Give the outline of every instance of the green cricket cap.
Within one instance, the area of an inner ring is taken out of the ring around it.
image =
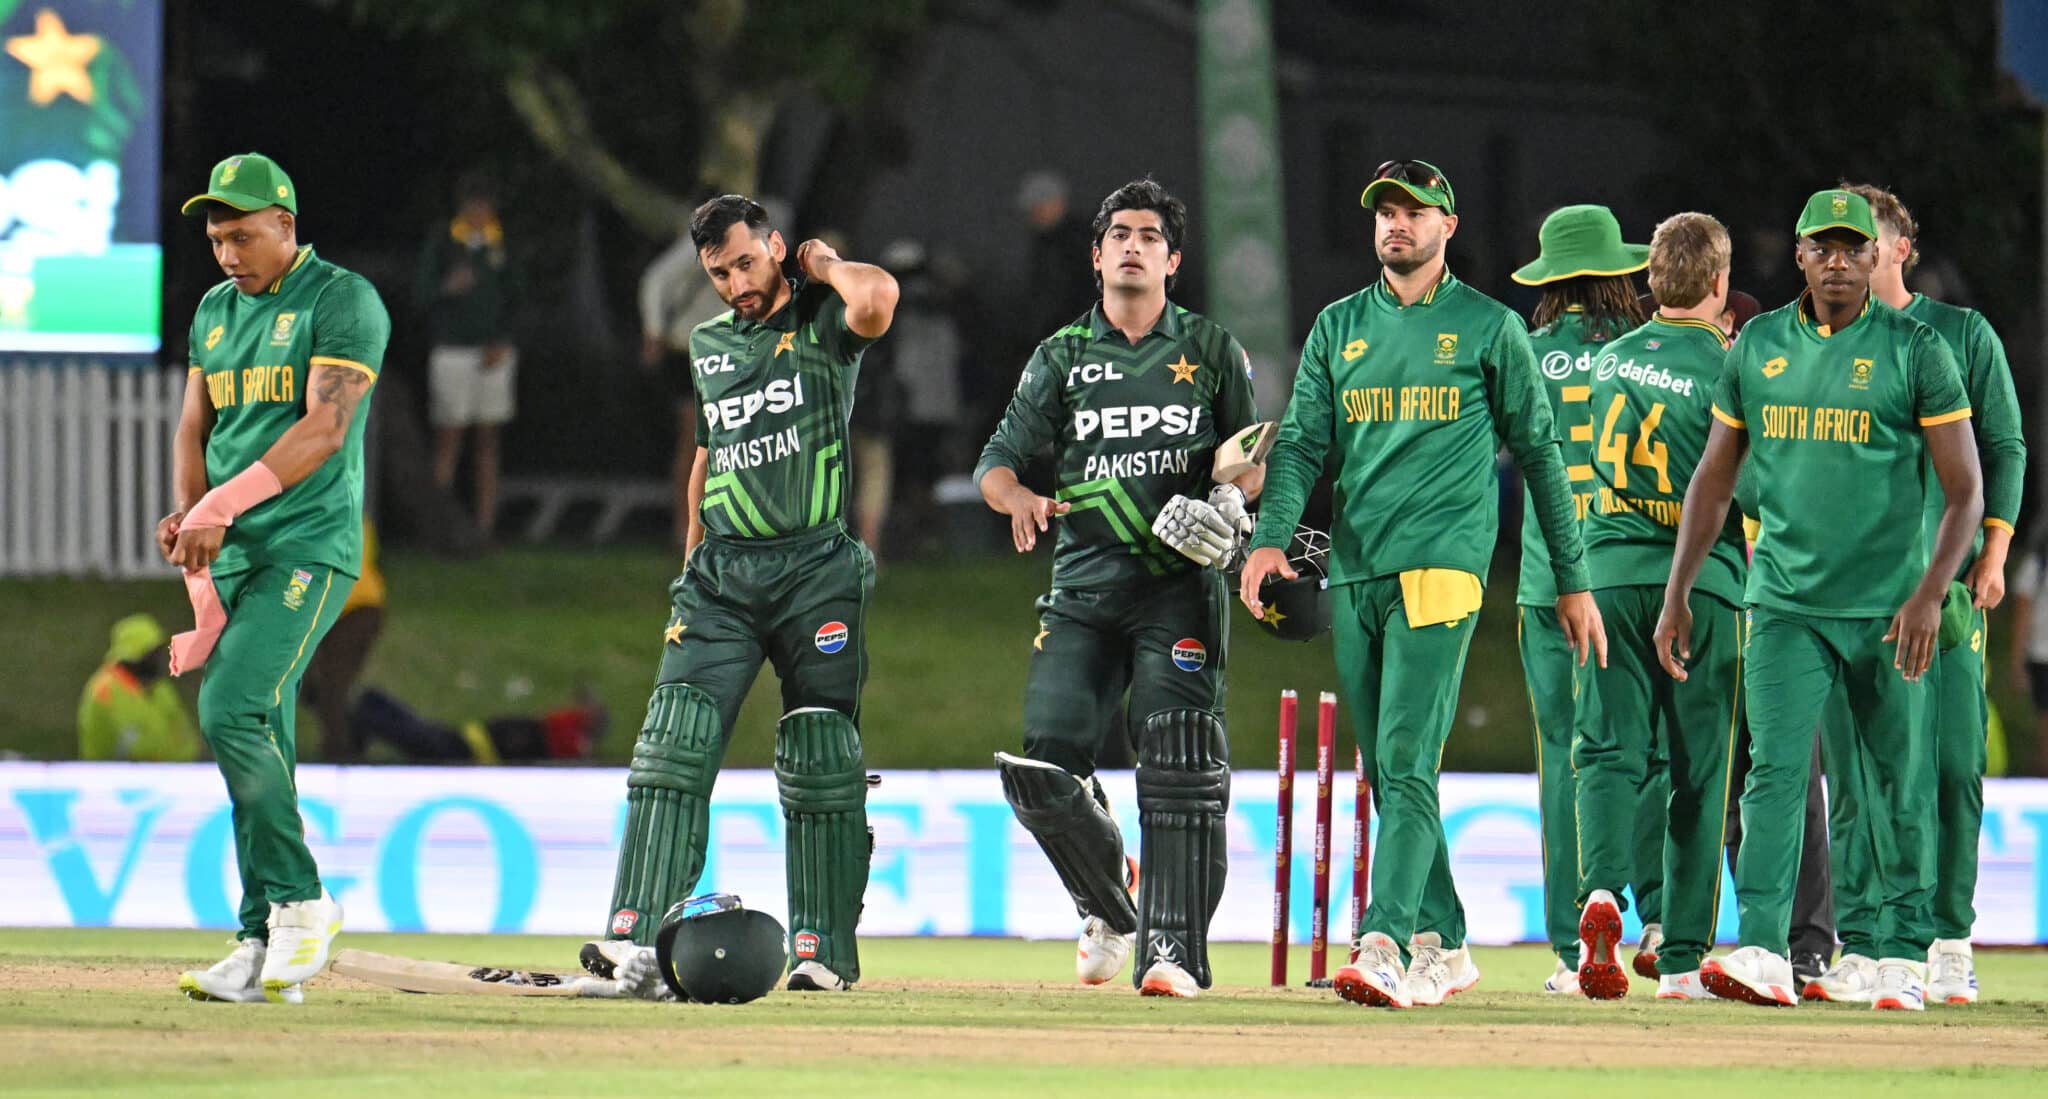
[[[1378,196],[1393,188],[1403,190],[1421,204],[1440,208],[1448,215],[1455,215],[1455,193],[1446,175],[1434,165],[1420,160],[1394,160],[1382,164],[1361,194],[1361,205],[1368,210],[1373,209]]]
[[[130,662],[137,661],[166,644],[168,637],[161,625],[148,613],[139,613],[122,618],[110,629],[110,644],[104,659],[107,663]]]
[[[1648,264],[1649,245],[1624,243],[1618,220],[1606,206],[1586,204],[1561,207],[1546,217],[1539,231],[1540,257],[1513,272],[1512,279],[1519,284],[1537,286],[1573,277],[1626,275],[1644,269]]]
[[[182,214],[204,213],[203,202],[217,202],[238,210],[250,212],[278,205],[293,213],[297,214],[297,193],[292,181],[275,161],[259,153],[251,152],[232,156],[221,161],[212,169],[207,190],[187,200],[181,207]]]
[[[1831,229],[1847,229],[1873,241],[1878,235],[1874,217],[1867,200],[1855,192],[1839,189],[1828,189],[1817,192],[1808,199],[1799,217],[1795,231],[1797,236],[1806,237]]]

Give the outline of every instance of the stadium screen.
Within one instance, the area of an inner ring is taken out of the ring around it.
[[[161,250],[158,237],[159,119],[162,0],[0,0],[0,352],[152,353],[160,349]]]

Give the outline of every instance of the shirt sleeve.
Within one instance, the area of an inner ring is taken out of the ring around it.
[[[1226,439],[1259,420],[1252,387],[1252,367],[1248,352],[1234,337],[1225,332],[1222,337],[1220,382],[1213,407],[1215,426],[1219,439]]]
[[[1056,441],[1065,415],[1063,406],[1062,368],[1049,342],[1040,344],[1028,362],[1000,423],[984,447],[973,474],[977,486],[988,472],[999,466],[1020,472],[1038,451]]]
[[[1549,554],[1558,593],[1587,591],[1590,586],[1575,505],[1547,392],[1521,317],[1508,312],[1480,362],[1497,433],[1523,474]]]
[[[2021,416],[2011,370],[2003,345],[1987,319],[1972,311],[1965,346],[1968,391],[1982,466],[1986,526],[1998,526],[2011,533],[2015,531],[2025,483],[2027,451],[2021,429]]]
[[[1721,372],[1714,389],[1711,409],[1713,417],[1734,430],[1746,431],[1746,416],[1740,390],[1741,364],[1746,349],[1739,338],[1726,354]]]
[[[1304,344],[1292,391],[1274,446],[1267,459],[1267,471],[1251,548],[1285,548],[1290,544],[1310,492],[1322,472],[1326,456],[1333,442],[1335,425],[1326,323],[1320,315]]]
[[[1909,353],[1914,391],[1914,415],[1922,427],[1936,426],[1969,418],[1971,414],[1969,395],[1954,357],[1942,339],[1930,328],[1922,326],[1912,335]]]
[[[846,302],[836,290],[824,284],[819,284],[824,296],[813,323],[820,340],[836,358],[851,359],[876,341],[853,332],[846,320]]]
[[[336,365],[355,368],[368,374],[373,380],[377,377],[390,335],[389,317],[374,287],[360,276],[348,275],[337,279],[319,297],[313,323],[312,353],[308,366]]]

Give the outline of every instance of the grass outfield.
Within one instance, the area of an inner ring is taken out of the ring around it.
[[[1395,1013],[1352,1007],[1325,991],[1265,988],[1265,947],[1232,943],[1217,948],[1218,988],[1193,1003],[1140,999],[1122,982],[1091,990],[1073,985],[1069,944],[1007,940],[878,939],[864,943],[865,982],[851,995],[774,995],[745,1007],[407,995],[328,976],[312,985],[304,1008],[189,1003],[174,991],[177,971],[214,960],[225,947],[216,932],[0,931],[0,1064],[10,1096],[78,1092],[172,1095],[274,1095],[281,1086],[311,1095],[375,1093],[382,1098],[449,1094],[612,1095],[690,1092],[728,1094],[1044,1095],[1051,1091],[1183,1096],[1277,1094],[1584,1096],[1595,1079],[1601,1094],[1775,1094],[1787,1089],[1879,1095],[2038,1095],[2048,1062],[2048,952],[1983,952],[1978,959],[1987,1002],[1911,1016],[1819,1005],[1776,1011],[1723,1003],[1657,1004],[1643,981],[1619,1004],[1558,999],[1535,992],[1550,963],[1540,947],[1478,949],[1483,983],[1444,1008]],[[436,959],[561,969],[576,953],[573,938],[345,935],[346,945]]]

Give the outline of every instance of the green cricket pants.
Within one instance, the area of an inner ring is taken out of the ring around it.
[[[1741,801],[1743,834],[1736,872],[1740,943],[1786,954],[1801,840],[1812,732],[1840,684],[1847,721],[1831,721],[1823,752],[1830,793],[1851,830],[1833,835],[1835,882],[1869,883],[1880,903],[1869,955],[1880,958],[1924,958],[1933,936],[1932,902],[1935,876],[1931,858],[1936,816],[1934,745],[1926,727],[1929,684],[1906,682],[1893,666],[1895,644],[1882,642],[1889,620],[1823,618],[1754,605],[1750,610],[1744,663],[1753,760]]]
[[[1446,948],[1462,947],[1466,932],[1464,912],[1453,882],[1440,811],[1438,783],[1442,752],[1455,717],[1458,694],[1477,612],[1453,623],[1411,629],[1407,622],[1398,575],[1336,586],[1332,592],[1334,653],[1341,689],[1366,766],[1379,819],[1371,876],[1369,904],[1353,938],[1372,931],[1389,935],[1406,956],[1410,937],[1419,930],[1439,933]]]
[[[1594,594],[1609,638],[1609,666],[1588,665],[1582,674],[1572,758],[1577,777],[1579,904],[1597,888],[1619,893],[1643,857],[1661,862],[1664,887],[1662,925],[1666,938],[1657,963],[1662,973],[1695,971],[1712,944],[1719,897],[1720,863],[1732,747],[1741,705],[1741,614],[1735,607],[1710,595],[1696,594],[1689,678],[1681,683],[1665,672],[1656,656],[1653,635],[1663,602],[1662,587],[1635,585],[1597,590]],[[1646,812],[1660,824],[1655,854],[1637,854],[1637,824]],[[1668,788],[1663,791],[1645,791],[1651,755],[1660,748],[1668,760]]]
[[[226,782],[242,890],[238,938],[266,940],[270,905],[318,898],[322,889],[314,858],[307,846],[297,800],[295,721],[300,681],[315,650],[339,614],[355,579],[322,564],[262,566],[212,578],[228,621],[206,665],[198,703],[200,727]]]

